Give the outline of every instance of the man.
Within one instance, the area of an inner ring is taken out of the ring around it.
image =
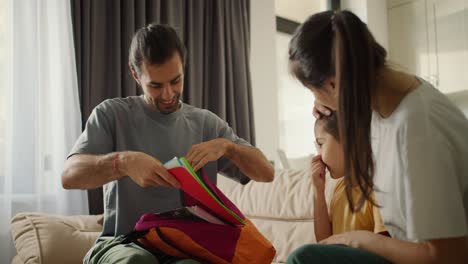
[[[104,101],[94,109],[87,122],[86,128],[75,144],[66,162],[61,182],[66,189],[92,189],[104,186],[104,229],[96,244],[88,253],[84,260],[85,263],[198,263],[192,260],[179,260],[166,256],[155,256],[133,243],[126,244],[121,236],[130,232],[136,222],[143,213],[168,211],[182,206],[178,181],[164,168],[162,163],[174,157],[185,156],[194,169],[198,170],[203,167],[212,181],[216,181],[216,176],[218,172],[245,184],[251,179],[257,181],[273,181],[273,169],[262,153],[244,140],[236,136],[228,124],[209,111],[193,107],[180,101],[180,97],[183,91],[185,48],[174,30],[168,26],[151,24],[141,29],[134,35],[130,49],[129,66],[135,80],[142,88],[144,95],[124,98],[118,98]]]

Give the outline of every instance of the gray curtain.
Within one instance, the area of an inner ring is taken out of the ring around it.
[[[136,30],[151,22],[168,24],[176,28],[188,51],[183,101],[192,105],[211,110],[230,124],[238,135],[255,144],[249,61],[250,26],[249,0],[102,0],[71,0],[80,99],[83,125],[94,107],[107,98],[123,97],[141,94],[128,69],[128,49],[133,35]],[[88,191],[90,214],[103,213],[102,189]]]

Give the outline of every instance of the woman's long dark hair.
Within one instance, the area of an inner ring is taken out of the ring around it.
[[[290,67],[292,74],[305,85],[314,89],[322,89],[325,81],[329,78],[334,76],[336,80],[336,86],[339,90],[338,115],[339,133],[345,156],[345,168],[347,173],[345,177],[347,198],[353,211],[359,210],[366,199],[375,204],[371,196],[374,187],[373,182],[374,166],[370,135],[370,129],[372,113],[371,100],[375,87],[377,71],[385,66],[386,50],[376,42],[366,25],[355,15],[348,11],[325,11],[311,16],[297,29],[290,43],[289,50]],[[358,185],[362,194],[356,204],[351,195],[351,189],[354,182]]]

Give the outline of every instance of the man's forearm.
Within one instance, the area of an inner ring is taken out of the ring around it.
[[[246,175],[251,179],[255,181],[265,182],[269,182],[273,180],[274,176],[274,170],[272,166],[268,161],[261,151],[254,147],[250,147],[244,146],[238,144],[232,143],[229,148],[225,156],[229,159]]]
[[[79,154],[71,156],[65,163],[65,168],[62,177],[62,184],[65,189],[92,189],[100,187],[109,182],[120,179],[122,176],[118,169],[114,168],[117,156],[121,159],[124,154],[122,153],[109,153],[111,154],[101,155]]]

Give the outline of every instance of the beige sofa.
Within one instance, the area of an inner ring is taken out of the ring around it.
[[[262,183],[252,182],[245,186],[240,185],[223,177],[219,177],[219,188],[241,209],[243,213],[253,221],[259,229],[274,245],[277,251],[274,263],[282,263],[286,261],[288,255],[296,248],[307,243],[315,243],[313,220],[313,193],[310,183],[308,172],[299,170],[277,170],[274,183]],[[22,213],[15,216],[11,222],[11,232],[14,240],[17,253],[12,263],[17,264],[66,264],[82,263],[82,258],[94,242],[102,227],[100,223],[101,216],[60,216],[37,213]],[[328,198],[333,186],[333,181],[329,181],[327,188]]]

